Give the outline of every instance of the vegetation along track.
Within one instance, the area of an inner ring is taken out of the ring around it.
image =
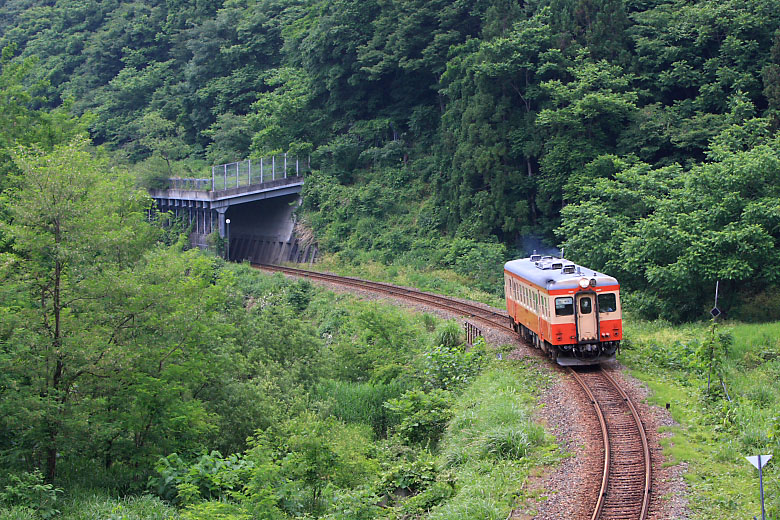
[[[590,520],[643,520],[647,518],[650,497],[651,463],[649,448],[643,425],[635,407],[627,395],[613,379],[600,367],[587,367],[576,370],[569,368],[570,372],[583,389],[593,405],[601,425],[600,437],[604,447],[602,481],[598,497],[593,497],[594,509]],[[513,331],[508,315],[465,302],[442,296],[383,283],[294,268],[273,265],[253,264],[256,268],[388,295],[433,307],[485,322],[491,326]]]
[[[651,483],[651,462],[649,448],[643,425],[635,407],[626,393],[602,367],[595,368],[569,369],[574,378],[581,386],[590,399],[599,420],[603,442],[603,465],[602,482],[598,497],[594,499],[595,506],[591,520],[645,520],[648,513]]]
[[[273,271],[314,280],[332,283],[393,296],[406,300],[426,305],[484,322],[494,327],[513,332],[510,319],[505,313],[498,312],[473,304],[434,294],[384,283],[369,281],[361,279],[274,265],[258,264],[251,264],[256,268],[268,271]]]

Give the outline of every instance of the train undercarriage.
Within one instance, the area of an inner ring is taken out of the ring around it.
[[[513,322],[514,329],[525,340],[531,343],[534,347],[539,349],[558,364],[562,366],[574,366],[599,364],[614,360],[621,341],[587,342],[575,344],[553,345],[545,340],[541,340],[537,334],[522,324]]]

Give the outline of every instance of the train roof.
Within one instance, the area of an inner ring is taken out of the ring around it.
[[[510,261],[505,264],[505,270],[548,290],[566,289],[579,287],[580,280],[587,278],[591,287],[619,286],[619,282],[615,278],[586,267],[578,265],[565,259],[548,256],[534,255],[530,257]]]

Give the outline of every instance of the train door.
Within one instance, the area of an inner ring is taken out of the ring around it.
[[[581,293],[576,296],[575,303],[575,307],[577,315],[577,333],[579,342],[590,341],[598,340],[598,327],[597,316],[594,303],[595,295],[591,293]]]

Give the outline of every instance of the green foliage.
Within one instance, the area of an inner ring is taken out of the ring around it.
[[[463,343],[463,339],[464,335],[460,325],[457,320],[449,320],[437,328],[435,335],[434,344],[447,348],[460,347]]]
[[[712,142],[733,125],[750,132],[751,118],[760,118],[769,130],[778,127],[778,13],[767,2],[705,1],[692,4],[676,0],[629,4],[615,0],[543,2],[521,6],[511,2],[359,1],[318,2],[243,0],[203,6],[181,1],[153,4],[57,2],[55,7],[16,3],[0,24],[0,45],[7,46],[3,60],[3,150],[16,139],[25,144],[66,140],[88,122],[95,142],[122,151],[135,163],[154,156],[166,163],[150,167],[174,172],[177,157],[222,162],[279,150],[310,154],[336,190],[350,184],[356,190],[376,182],[354,205],[345,192],[331,193],[329,207],[308,207],[322,249],[343,252],[348,259],[390,262],[403,257],[408,264],[453,266],[483,288],[494,285],[495,239],[511,248],[529,232],[553,241],[564,207],[581,204],[580,192],[606,174],[588,166],[607,154],[657,169],[679,164],[684,172],[711,159]],[[442,234],[473,239],[484,249],[444,262]],[[380,201],[381,188],[405,187]],[[70,112],[96,115],[78,122],[66,115]],[[732,215],[721,220],[741,228],[745,224]],[[34,108],[63,106],[55,114]],[[409,201],[419,201],[420,207],[404,208]],[[650,312],[664,303],[647,302]]]
[[[6,477],[4,487],[0,493],[0,502],[6,506],[28,508],[34,511],[37,516],[44,519],[48,519],[54,517],[60,513],[58,509],[58,495],[62,494],[63,490],[55,487],[50,483],[45,483],[43,475],[37,470],[31,473],[11,474]]]
[[[421,363],[421,371],[424,382],[427,387],[438,389],[454,390],[468,384],[481,370],[485,366],[487,357],[486,344],[483,338],[479,338],[471,348],[467,350],[463,344],[449,344],[441,343],[423,353]],[[440,332],[449,337],[439,339],[451,339],[450,335],[446,334],[446,328]]]
[[[201,455],[193,464],[185,464],[179,456],[175,453],[159,460],[155,466],[156,476],[150,477],[148,484],[160,497],[178,504],[187,505],[203,500],[224,499],[233,496],[235,492],[241,491],[253,472],[255,464],[235,454],[223,458],[217,450],[210,453]]]
[[[324,402],[330,414],[338,419],[347,423],[361,423],[371,426],[375,434],[379,437],[385,437],[389,429],[395,425],[395,419],[383,404],[390,399],[399,397],[405,390],[407,385],[401,381],[395,380],[387,383],[377,382],[356,382],[328,380],[317,386],[315,396]]]
[[[778,374],[777,323],[758,324],[727,323],[729,334],[703,323],[675,327],[663,322],[628,322],[625,334],[631,338],[631,348],[622,351],[623,362],[629,365],[640,378],[649,384],[653,394],[652,402],[661,406],[667,405],[680,427],[671,428],[673,437],[663,443],[666,456],[672,461],[688,463],[687,480],[690,490],[692,515],[705,518],[727,515],[753,515],[759,509],[755,469],[744,460],[743,456],[759,453],[771,453],[776,442],[775,419],[778,413],[777,400],[780,395],[774,381]],[[769,516],[775,513],[778,504],[772,499],[776,485],[776,469],[766,466],[764,482]],[[653,353],[663,345],[671,356],[680,349],[674,345],[688,345],[685,356],[678,357],[679,362],[665,363],[662,357]],[[714,354],[710,373],[710,353]]]
[[[697,166],[686,172],[678,166],[654,169],[645,164],[617,163],[618,171],[610,178],[598,178],[592,185],[581,187],[578,203],[568,205],[562,212],[564,222],[559,232],[572,256],[593,268],[607,270],[633,291],[628,302],[646,315],[678,320],[702,316],[710,301],[715,282],[720,280],[721,293],[733,299],[736,287],[776,283],[778,273],[765,262],[776,255],[775,243],[779,236],[774,214],[775,179],[780,171],[780,162],[773,139],[766,137],[759,125],[741,139],[724,132],[711,149],[713,162]],[[721,306],[728,310],[728,298]]]
[[[446,390],[435,388],[428,391],[418,390],[408,390],[398,398],[388,400],[385,405],[398,419],[398,424],[392,429],[406,443],[410,445],[435,446],[439,439],[452,415],[450,408],[452,400],[451,394]]]

